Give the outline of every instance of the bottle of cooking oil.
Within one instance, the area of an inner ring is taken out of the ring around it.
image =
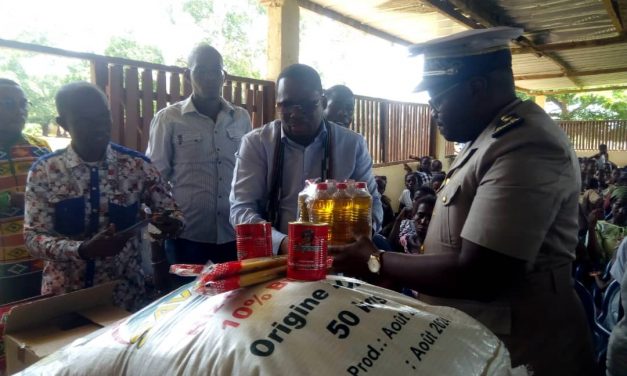
[[[354,196],[355,190],[355,185],[356,183],[354,179],[347,179],[343,182],[347,184],[347,193],[352,196]]]
[[[333,215],[331,231],[332,233],[332,237],[329,244],[335,245],[351,243],[353,234],[352,224],[353,220],[353,200],[351,196],[348,192],[348,187],[346,183],[337,183],[336,186],[337,190],[333,195]]]
[[[298,197],[297,216],[299,222],[309,222],[310,220],[309,211],[307,206],[307,202],[309,197],[305,189],[299,193]]]
[[[327,185],[327,189],[328,193],[332,196],[337,190],[337,186],[336,188],[337,181],[334,179],[326,179],[325,182]]]
[[[353,233],[355,237],[365,236],[371,239],[372,233],[372,197],[368,190],[365,182],[357,182],[355,185],[355,191],[353,195]]]
[[[316,223],[325,223],[330,227],[328,232],[329,236],[328,240],[329,244],[332,240],[332,230],[333,208],[333,200],[328,191],[328,185],[325,183],[318,183],[316,186],[316,190],[314,195],[310,202],[309,213],[311,222]]]

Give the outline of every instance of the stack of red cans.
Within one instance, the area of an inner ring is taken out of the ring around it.
[[[236,241],[238,260],[242,260],[260,257],[268,257],[273,255],[272,248],[272,227],[270,222],[261,222],[263,223],[245,224],[239,224],[235,226],[236,234]]]
[[[287,274],[288,278],[298,280],[313,281],[326,278],[328,264],[327,255],[328,251],[327,247],[329,227],[327,224],[323,224],[303,222],[289,222],[288,227],[288,263]]]

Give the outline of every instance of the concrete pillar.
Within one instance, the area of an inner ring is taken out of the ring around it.
[[[546,100],[546,96],[542,95],[537,95],[539,96],[535,96],[535,103],[542,108],[545,109]]]
[[[268,24],[267,73],[266,79],[274,81],[285,67],[298,62],[299,58],[299,6],[297,0],[260,0],[261,4],[267,7]]]

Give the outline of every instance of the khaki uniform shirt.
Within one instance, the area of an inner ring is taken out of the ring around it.
[[[529,272],[545,271],[574,261],[574,251],[577,240],[577,208],[580,180],[578,161],[566,135],[548,116],[541,108],[531,101],[521,102],[517,100],[502,110],[492,123],[472,142],[468,143],[453,163],[443,186],[438,193],[438,198],[425,242],[425,252],[439,252],[443,250],[460,251],[462,238],[492,250],[527,262]],[[495,130],[504,114],[516,114],[523,121],[499,136],[493,137]]]
[[[525,261],[527,272],[523,283],[495,300],[487,303],[469,300],[450,299],[421,295],[421,299],[432,304],[453,306],[476,318],[504,340],[510,350],[514,364],[525,363],[532,364],[539,375],[548,373],[547,369],[563,369],[569,364],[556,362],[554,354],[547,360],[537,351],[546,351],[547,346],[574,354],[588,352],[588,346],[577,342],[587,338],[583,313],[571,286],[570,267],[577,242],[580,177],[578,161],[566,135],[539,106],[532,102],[517,100],[504,108],[475,140],[467,144],[453,163],[443,186],[438,192],[438,197],[425,241],[425,253],[460,252],[463,239],[508,256]],[[579,337],[570,338],[562,345],[548,344],[547,338],[563,338],[564,330]],[[578,318],[570,323],[568,317],[574,315]],[[572,327],[584,330],[583,334]]]

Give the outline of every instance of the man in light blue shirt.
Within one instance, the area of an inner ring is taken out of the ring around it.
[[[147,154],[162,174],[172,185],[175,198],[186,218],[186,226],[179,239],[168,241],[166,248],[171,262],[188,263],[224,262],[237,259],[234,230],[229,221],[229,204],[228,197],[235,164],[235,155],[243,135],[252,129],[250,117],[247,111],[228,102],[222,98],[222,89],[226,75],[221,54],[211,46],[203,44],[195,48],[190,55],[186,77],[191,80],[193,91],[191,96],[158,112],[152,122]]]
[[[241,223],[254,223],[266,220],[273,222],[273,253],[286,253],[288,222],[296,220],[298,194],[304,187],[306,179],[315,178],[342,180],[349,179],[367,182],[370,193],[373,197],[373,218],[376,230],[380,226],[382,215],[381,201],[372,172],[372,160],[363,137],[355,132],[323,119],[323,110],[326,104],[319,75],[313,68],[299,63],[286,68],[277,79],[277,109],[281,118],[245,135],[243,139],[237,157],[230,198],[231,204],[231,223],[235,225]]]
[[[613,329],[608,344],[606,365],[607,367],[607,376],[614,376],[627,375],[627,316],[623,316]],[[624,272],[627,267],[627,236],[621,243],[616,253],[616,258],[610,271],[611,276],[620,283],[621,304],[624,312],[627,312],[627,273]]]

